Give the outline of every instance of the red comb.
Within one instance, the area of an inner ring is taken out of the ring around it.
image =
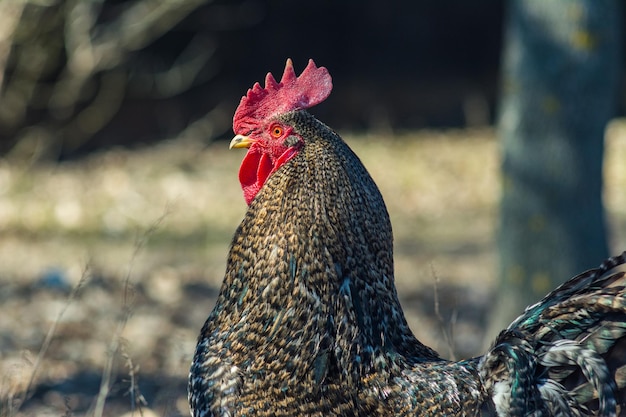
[[[236,134],[247,134],[263,120],[275,115],[291,111],[309,108],[322,102],[328,97],[332,89],[332,79],[326,67],[317,67],[311,58],[300,76],[296,76],[291,59],[288,59],[281,79],[278,83],[270,72],[266,75],[264,88],[257,82],[241,100],[233,119],[233,129]]]

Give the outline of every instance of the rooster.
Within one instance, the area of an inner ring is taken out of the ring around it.
[[[305,110],[327,99],[333,86],[328,71],[311,61],[298,77],[289,59],[280,82],[268,73],[264,88],[257,82],[241,100],[233,119],[234,136],[230,148],[248,148],[238,175],[248,209],[232,240],[224,280],[215,306],[201,331],[189,375],[189,401],[193,416],[601,416],[626,415],[626,277],[614,269],[626,262],[626,254],[608,259],[597,268],[574,277],[527,310],[499,335],[486,355],[459,362],[446,361],[412,335],[402,310],[394,284],[392,228],[382,196],[363,164],[338,135]]]

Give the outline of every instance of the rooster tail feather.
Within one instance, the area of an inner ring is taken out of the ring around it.
[[[614,270],[620,266],[626,264],[626,252],[602,262],[599,267],[576,276],[556,289],[535,305],[531,306],[504,331],[500,334],[490,351],[482,358],[479,366],[484,385],[490,392],[499,415],[516,415],[517,411],[527,409],[544,410],[542,415],[576,416],[590,414],[604,416],[626,415],[626,273]],[[522,381],[531,381],[532,387],[516,390]]]
[[[583,404],[591,398],[583,397],[583,391],[587,394],[596,392],[599,403],[599,415],[611,416],[616,414],[616,395],[617,387],[608,367],[603,357],[593,350],[584,348],[581,344],[575,341],[567,340],[558,340],[543,353],[539,355],[539,363],[548,370],[548,375],[550,369],[560,369],[561,367],[574,366],[578,368],[586,380],[585,386],[589,386],[587,390],[577,392],[574,396],[578,403]]]

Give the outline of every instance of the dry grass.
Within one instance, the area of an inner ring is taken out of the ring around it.
[[[195,141],[175,141],[136,151],[114,150],[62,165],[36,166],[0,160],[0,376],[0,416],[120,415],[127,413],[168,416],[189,415],[186,403],[186,378],[197,334],[211,308],[222,277],[229,240],[245,209],[236,174],[243,153],[229,150],[224,142],[206,147]],[[421,132],[395,137],[346,137],[378,183],[387,202],[395,230],[397,285],[411,325],[420,339],[443,352],[462,356],[475,353],[482,343],[480,325],[486,312],[495,271],[494,235],[498,194],[498,146],[491,129],[467,131]],[[611,215],[614,248],[626,245],[626,123],[615,122],[608,131],[606,204]],[[433,300],[435,277],[438,281],[437,309]],[[456,316],[453,329],[443,326]]]

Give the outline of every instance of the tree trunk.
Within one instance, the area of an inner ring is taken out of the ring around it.
[[[508,19],[505,33],[499,131],[503,148],[501,213],[498,246],[500,259],[499,274],[500,284],[488,336],[492,338],[527,306],[539,300],[549,291],[574,275],[599,264],[608,254],[602,198],[602,175],[604,128],[616,109],[621,57],[620,0],[510,0],[508,4]]]

